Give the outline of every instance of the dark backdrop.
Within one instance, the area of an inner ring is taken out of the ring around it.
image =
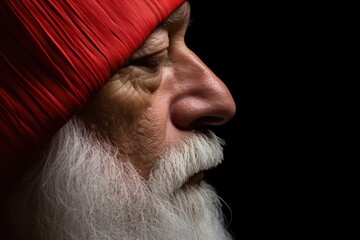
[[[221,1],[190,1],[192,10],[192,23],[187,35],[187,44],[215,73],[228,87],[237,105],[237,114],[228,124],[212,129],[227,142],[224,152],[225,158],[223,164],[207,173],[206,179],[215,186],[220,196],[226,203],[223,208],[231,231],[237,239],[255,239],[273,237],[278,239],[302,235],[308,227],[301,219],[307,212],[307,199],[299,194],[299,182],[304,180],[304,175],[300,175],[302,153],[301,147],[306,147],[289,136],[297,136],[305,129],[300,114],[291,111],[296,108],[297,101],[293,101],[298,93],[296,89],[302,84],[296,81],[302,77],[298,67],[300,62],[289,56],[303,50],[291,29],[295,27],[291,17],[293,13],[290,7],[285,14],[280,7],[264,3],[247,3],[227,0]]]
[[[328,171],[328,159],[332,157],[335,147],[324,147],[329,145],[332,126],[327,125],[328,119],[323,116],[329,98],[322,95],[325,85],[321,81],[328,81],[331,77],[334,67],[329,68],[331,49],[329,42],[332,37],[325,34],[328,28],[332,30],[336,26],[321,14],[324,6],[285,2],[208,1],[190,0],[192,11],[192,26],[188,29],[187,42],[189,47],[221,78],[231,91],[237,105],[237,115],[226,125],[212,129],[227,142],[223,164],[206,175],[207,180],[214,185],[228,207],[224,205],[230,231],[235,235],[235,239],[282,239],[305,238],[312,236],[332,235],[338,227],[330,227],[336,221],[331,210],[335,204],[329,204],[329,200],[333,198],[327,191],[337,184],[332,184],[328,175],[334,175],[335,171]]]
[[[230,14],[229,10],[230,6],[216,4],[202,1],[190,1],[192,10],[192,21],[186,36],[187,44],[213,71],[228,87],[237,105],[237,112],[234,118],[228,124],[211,129],[226,141],[226,145],[224,151],[225,159],[222,165],[206,173],[206,180],[215,186],[218,193],[225,203],[223,209],[226,216],[230,231],[235,235],[236,239],[240,239],[244,220],[241,213],[244,209],[243,193],[246,186],[245,180],[242,175],[243,170],[241,162],[248,161],[242,157],[242,151],[244,147],[241,136],[242,129],[241,118],[241,105],[240,96],[242,76],[241,71],[244,66],[242,66],[241,53],[243,47],[240,41],[242,28],[240,21]]]

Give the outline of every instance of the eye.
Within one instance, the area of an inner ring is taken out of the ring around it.
[[[172,65],[173,64],[173,60],[170,58],[168,57],[164,59],[154,59],[148,58],[150,59],[143,59],[146,60],[142,62],[141,61],[140,66],[142,66],[150,68],[164,67],[168,67]]]
[[[171,66],[174,62],[169,56],[168,57],[167,50],[162,50],[162,51],[149,55],[145,56],[135,60],[131,60],[125,65],[127,66],[131,65],[133,66],[150,68],[151,69],[155,69],[161,67],[167,67]]]

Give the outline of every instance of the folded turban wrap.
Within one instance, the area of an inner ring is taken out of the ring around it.
[[[82,108],[93,94],[97,92],[140,46],[157,26],[175,10],[184,0],[41,0],[1,0],[0,5],[0,193],[6,190],[25,168],[31,164],[44,146],[63,125],[78,111]]]

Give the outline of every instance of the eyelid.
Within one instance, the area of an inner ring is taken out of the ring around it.
[[[156,54],[164,49],[167,49],[169,46],[169,38],[167,29],[157,28],[143,44],[130,58],[130,60],[135,60],[151,55]]]
[[[163,67],[167,67],[171,66],[174,62],[168,55],[168,53],[167,49],[164,49],[160,51],[134,60],[129,60],[125,66],[133,65],[134,66],[145,67],[150,68]]]
[[[170,67],[174,62],[170,57],[166,57],[168,58],[158,60],[154,60],[148,59],[149,60],[144,63],[144,66],[149,67]]]

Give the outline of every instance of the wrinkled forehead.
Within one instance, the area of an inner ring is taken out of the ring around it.
[[[130,60],[134,60],[151,53],[155,52],[155,49],[163,49],[167,48],[169,44],[168,39],[168,30],[171,29],[175,31],[179,31],[181,29],[186,29],[188,25],[190,17],[190,6],[187,1],[178,8],[167,18],[162,22],[159,25],[152,33],[148,38],[130,58]]]
[[[190,15],[190,6],[189,2],[186,2],[183,4],[172,13],[169,17],[165,19],[165,21],[160,24],[160,27],[165,27],[169,25],[183,25],[187,22],[189,21]]]

